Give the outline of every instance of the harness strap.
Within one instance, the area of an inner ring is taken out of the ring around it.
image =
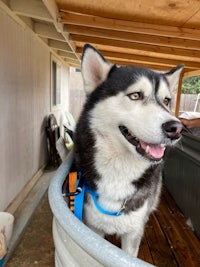
[[[76,187],[77,189],[80,185],[81,183],[81,187],[82,189],[78,195],[76,195],[74,205],[74,213],[77,218],[81,221],[82,221],[83,210],[84,200],[85,192],[85,188],[84,183],[82,179],[83,179],[81,174],[79,171],[78,176],[78,178],[76,182]]]
[[[69,175],[69,192],[75,192],[76,190],[77,174],[77,172],[70,172]],[[73,211],[74,211],[74,202],[75,196],[73,195],[71,195],[69,196],[70,200],[70,210]]]
[[[99,196],[99,194],[89,188],[87,184],[85,184],[85,191],[91,195],[95,205],[99,212],[100,212],[107,215],[114,216],[121,216],[122,214],[121,208],[120,210],[116,212],[112,212],[104,209],[98,202],[97,199]]]
[[[99,204],[98,200],[99,194],[93,190],[90,189],[88,185],[84,180],[84,178],[80,171],[77,175],[77,172],[71,172],[73,173],[69,173],[69,179],[72,181],[69,181],[70,193],[66,194],[70,197],[70,200],[72,203],[70,210],[74,211],[75,216],[81,221],[82,221],[83,209],[85,192],[86,192],[91,195],[91,196],[98,211],[106,215],[113,216],[121,216],[125,207],[125,202],[122,206],[119,211],[115,212],[113,212],[106,210]],[[71,207],[75,206],[74,207],[74,208]],[[74,206],[73,204],[74,201]]]

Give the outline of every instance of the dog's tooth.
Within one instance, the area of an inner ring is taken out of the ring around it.
[[[147,154],[149,151],[149,145],[147,145],[145,151]]]
[[[164,144],[159,145],[163,148],[167,146]]]

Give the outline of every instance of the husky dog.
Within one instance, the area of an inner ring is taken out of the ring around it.
[[[145,225],[151,212],[157,208],[161,189],[161,173],[164,154],[166,147],[174,145],[181,137],[182,125],[179,120],[170,113],[171,92],[177,85],[183,64],[164,73],[141,67],[125,66],[121,67],[110,63],[91,45],[86,44],[83,51],[82,64],[82,73],[87,99],[75,131],[75,158],[78,169],[82,172],[88,188],[86,196],[83,219],[86,224],[102,236],[106,234],[117,234],[121,239],[122,249],[132,256],[137,256],[140,243],[144,230]]]

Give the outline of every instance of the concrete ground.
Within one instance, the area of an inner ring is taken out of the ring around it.
[[[53,216],[49,205],[48,196],[48,188],[52,178],[55,175],[56,169],[49,166],[35,184],[31,190],[17,209],[14,213],[15,220],[14,225],[13,234],[10,242],[9,247],[7,258],[7,262],[5,262],[4,267],[54,267],[54,246],[52,234],[52,220]]]
[[[26,228],[21,240],[8,262],[6,263],[5,267],[54,267],[54,247],[52,235],[52,214],[49,205],[48,200],[47,193],[46,193],[40,204],[35,211],[31,220]]]

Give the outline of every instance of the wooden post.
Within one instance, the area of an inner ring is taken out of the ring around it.
[[[179,115],[180,104],[181,96],[182,86],[183,72],[182,72],[180,76],[179,82],[178,85],[177,95],[176,100],[175,115],[177,118]]]

